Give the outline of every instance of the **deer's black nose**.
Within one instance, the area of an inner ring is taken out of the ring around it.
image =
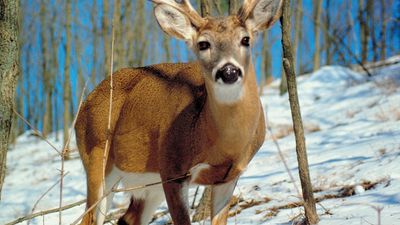
[[[232,64],[228,63],[229,64],[226,64],[216,72],[216,75],[215,80],[218,81],[218,79],[222,79],[222,81],[226,84],[232,84],[236,82],[239,78],[240,77],[242,77],[242,73],[240,69],[236,67]]]

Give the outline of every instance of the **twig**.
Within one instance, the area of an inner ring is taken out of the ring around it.
[[[352,51],[344,41],[346,39],[342,38],[335,38],[337,37],[333,34],[331,34],[324,24],[320,23],[321,22],[314,21],[309,17],[312,17],[303,12],[303,16],[304,15],[312,20],[315,24],[321,28],[322,28],[323,32],[327,34],[329,39],[338,47],[343,46],[344,48],[350,56],[350,57],[354,58],[354,59],[358,65],[360,65],[362,69],[366,72],[369,77],[373,76],[372,75],[362,62]],[[303,9],[298,9],[301,10]]]
[[[111,123],[112,109],[113,103],[112,105],[113,95],[113,68],[114,48],[115,34],[114,25],[116,13],[116,7],[114,10],[114,15],[112,19],[112,30],[111,47],[110,68],[110,83],[109,81],[110,86],[109,105],[108,120],[106,134],[106,140],[104,149],[103,160],[102,181],[102,187],[103,193],[106,189],[105,181],[106,167],[109,153],[111,138]],[[105,214],[107,213],[105,212],[100,212]]]
[[[190,172],[189,174],[188,172],[187,174],[177,177],[169,179],[168,180],[151,183],[145,184],[146,185],[141,185],[133,187],[117,189],[116,188],[112,188],[111,191],[114,193],[124,192],[136,190],[146,188],[148,187],[157,185],[167,183],[173,181],[180,180],[191,176]]]
[[[55,150],[60,156],[61,154],[61,153],[47,138],[43,136],[43,134],[39,131],[32,125],[20,114],[13,108],[13,112],[26,124],[30,127],[29,128],[33,130],[35,134],[41,138],[43,140],[50,146],[51,146],[53,150]]]
[[[38,200],[37,200],[32,208],[31,213],[35,213],[34,212],[38,204],[47,194],[48,193],[62,180],[60,179],[55,183],[42,194]],[[30,224],[30,220],[29,219],[27,223],[28,225]],[[68,172],[63,175],[65,177],[68,173]]]
[[[93,209],[105,198],[112,193],[112,191],[118,184],[122,178],[120,178],[113,186],[111,189],[104,194],[93,204],[88,208],[86,209],[84,213],[80,216],[72,223],[71,224],[71,225],[75,225],[76,224],[88,213]]]
[[[41,216],[66,210],[80,205],[86,202],[86,200],[85,199],[74,203],[69,204],[64,206],[42,211],[28,215],[21,217],[17,219],[6,224],[4,225],[14,225],[22,222],[28,220]]]
[[[199,189],[199,187],[198,185],[195,191],[193,201],[191,207],[193,210],[195,206],[195,203]]]
[[[78,107],[77,112],[72,123],[67,140],[64,146],[61,154],[61,158],[60,181],[60,195],[59,200],[60,198],[59,204],[60,209],[62,205],[63,196],[64,170],[65,158],[71,138],[73,130],[73,129],[75,126],[83,101],[83,97],[87,86],[88,81],[86,81],[81,94],[79,103]],[[59,225],[63,224],[62,223],[62,211],[59,211]]]
[[[296,191],[298,196],[301,196],[301,194],[297,186],[294,178],[292,174],[285,158],[283,154],[279,144],[273,132],[271,127],[269,126],[269,122],[267,110],[265,110],[265,115],[266,127],[267,129],[270,133],[273,141],[276,146],[278,153],[283,164],[289,176],[289,177],[293,184],[294,188]]]

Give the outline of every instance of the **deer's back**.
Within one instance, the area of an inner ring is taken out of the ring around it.
[[[196,99],[203,97],[205,93],[204,82],[199,65],[195,63],[179,63],[177,64],[159,64],[146,67],[121,69],[113,74],[113,96],[110,133],[112,141],[110,152],[111,161],[118,162],[119,169],[133,172],[158,171],[157,153],[160,142],[176,116]],[[82,106],[75,126],[78,146],[84,164],[89,162],[88,156],[94,146],[104,147],[107,137],[107,131],[109,108],[110,81],[108,77],[100,83],[88,96]]]

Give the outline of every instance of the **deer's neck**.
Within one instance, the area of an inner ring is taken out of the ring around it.
[[[253,66],[249,66],[249,71],[247,72],[243,81],[243,87],[241,97],[239,100],[232,104],[225,104],[218,101],[211,90],[210,83],[206,83],[208,92],[208,94],[205,106],[205,118],[207,125],[207,133],[208,139],[213,140],[213,151],[217,151],[225,155],[240,155],[256,131],[260,116],[261,110],[254,70]]]

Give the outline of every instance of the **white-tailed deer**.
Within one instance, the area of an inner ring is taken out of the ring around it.
[[[223,18],[200,17],[187,0],[178,3],[173,0],[153,0],[155,17],[163,30],[171,36],[185,40],[199,60],[191,63],[161,64],[138,68],[122,69],[113,74],[114,97],[111,118],[111,131],[108,130],[109,79],[103,80],[88,97],[82,106],[76,124],[77,143],[87,176],[87,208],[92,206],[120,180],[126,188],[161,181],[161,184],[133,191],[130,205],[124,216],[120,218],[118,224],[147,224],[156,208],[166,199],[173,222],[180,225],[190,224],[187,194],[189,184],[212,185],[212,224],[226,224],[229,201],[239,177],[262,144],[265,136],[265,125],[263,111],[257,91],[256,77],[251,55],[251,47],[256,33],[269,28],[280,16],[281,0],[245,0],[237,15],[233,15]],[[103,224],[106,212],[112,200],[111,193],[83,218],[82,224]],[[106,164],[105,191],[103,187],[103,159],[105,143],[109,134],[111,142],[108,160]]]

